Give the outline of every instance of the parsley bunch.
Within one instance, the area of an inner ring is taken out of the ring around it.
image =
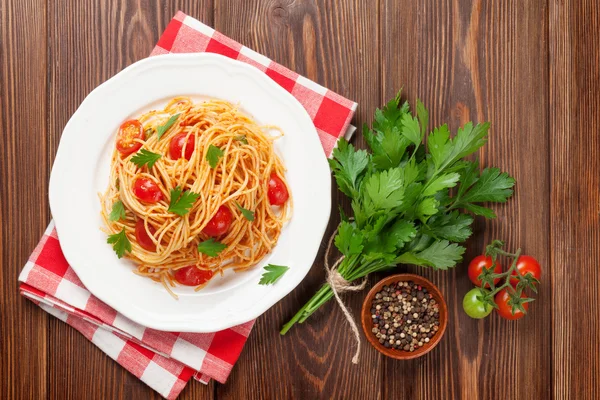
[[[427,145],[423,144],[428,128],[428,113],[421,102],[417,101],[416,116],[411,115],[408,102],[400,103],[400,93],[382,109],[377,109],[371,128],[364,126],[363,133],[370,151],[358,150],[342,138],[333,154],[330,165],[339,189],[351,199],[353,218],[343,215],[334,243],[344,257],[337,270],[349,282],[364,277],[373,272],[390,269],[399,264],[412,264],[444,270],[455,266],[462,258],[465,248],[458,244],[468,239],[472,233],[473,214],[491,218],[496,216],[493,210],[481,204],[489,202],[505,202],[513,193],[514,179],[496,168],[479,169],[478,161],[469,161],[464,158],[474,153],[487,142],[489,123],[478,124],[466,123],[452,138],[447,124],[433,129],[427,136]],[[334,296],[329,284],[325,284],[283,328],[280,334],[284,334],[297,322],[302,323],[323,304]]]

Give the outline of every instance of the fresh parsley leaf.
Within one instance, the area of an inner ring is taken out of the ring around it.
[[[188,213],[192,207],[194,202],[199,196],[199,194],[189,191],[182,191],[181,187],[177,186],[176,188],[170,190],[170,194],[171,196],[168,211],[178,215],[182,216]]]
[[[427,131],[429,120],[429,116],[428,112],[422,102],[418,99],[417,100],[417,115],[421,129],[421,138],[424,138]]]
[[[404,189],[402,175],[402,171],[398,168],[391,169],[375,173],[365,180],[364,185],[363,201],[367,208],[377,210],[391,209],[401,206],[404,195]]]
[[[444,270],[455,266],[462,258],[465,248],[455,243],[451,243],[446,240],[437,240],[424,250],[416,252],[406,252],[396,259],[397,263],[402,263],[418,265],[425,265],[433,267],[435,269],[440,269]]]
[[[485,168],[482,172],[478,180],[466,192],[464,192],[459,200],[459,204],[484,202],[506,202],[508,198],[513,194],[512,188],[516,181],[506,173],[502,173],[498,168]]]
[[[208,149],[207,152],[206,159],[209,163],[210,167],[214,169],[218,164],[219,160],[224,154],[223,150],[218,147],[211,144]]]
[[[470,227],[473,222],[473,217],[468,214],[459,213],[456,209],[454,212],[438,214],[429,219],[427,225],[422,228],[425,233],[438,239],[445,239],[454,242],[464,242],[471,236],[472,232]]]
[[[492,209],[485,207],[473,204],[464,204],[460,206],[476,215],[483,216],[489,219],[493,219],[497,217],[495,213]]]
[[[134,155],[130,160],[140,168],[146,164],[150,170],[156,162],[161,158],[161,155],[150,151],[145,149],[142,149]]]
[[[157,140],[160,140],[163,135],[169,130],[178,118],[180,115],[179,113],[170,117],[165,124],[161,125],[157,127]]]
[[[403,115],[401,123],[402,123],[402,134],[413,144],[417,146],[421,144],[422,139],[421,134],[419,123],[416,118],[412,117],[409,113]]]
[[[460,178],[460,174],[455,172],[453,173],[444,174],[436,177],[428,183],[423,193],[424,196],[430,196],[444,189],[455,187]]]
[[[121,200],[118,200],[113,204],[111,212],[109,215],[109,220],[112,221],[116,221],[127,218],[126,217],[126,213],[125,208]]]
[[[206,255],[210,257],[217,257],[219,253],[226,249],[227,245],[217,241],[213,238],[209,239],[199,243],[197,248],[199,252]]]
[[[439,203],[434,197],[430,197],[425,199],[418,205],[417,210],[417,214],[422,221],[426,222],[429,217],[437,213]]]
[[[112,247],[116,254],[118,258],[122,258],[125,254],[131,252],[132,246],[131,248],[131,243],[127,237],[124,226],[123,228],[119,233],[113,234],[108,236],[107,241],[108,244],[112,244]]]
[[[435,166],[438,170],[442,170],[470,154],[474,153],[486,143],[489,126],[489,123],[478,124],[474,127],[471,121],[459,129],[455,137],[450,140],[450,134],[446,124],[434,130],[428,137],[428,148]]]
[[[259,282],[260,285],[270,285],[276,283],[289,269],[290,267],[277,265],[269,264],[263,268],[267,272],[264,272]]]
[[[240,142],[246,145],[248,144],[248,141],[246,135],[242,135],[244,134],[240,135],[237,135],[235,139]]]
[[[237,202],[235,202],[237,208],[239,209],[242,214],[248,221],[253,222],[255,218],[254,216],[254,212],[251,211],[244,208]]]
[[[356,228],[353,224],[347,221],[343,221],[340,225],[338,232],[335,238],[335,245],[340,251],[343,255],[348,256],[358,254],[362,251],[363,247],[362,242],[364,238],[362,232]]]
[[[349,197],[354,199],[358,194],[358,188],[359,178],[365,170],[369,161],[369,156],[367,152],[363,150],[357,150],[343,138],[338,142],[338,146],[333,151],[333,158],[329,159],[329,163],[337,182],[339,189]]]

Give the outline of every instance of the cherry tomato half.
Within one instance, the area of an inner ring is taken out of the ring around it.
[[[531,256],[523,255],[518,258],[516,268],[518,272],[522,277],[530,273],[538,280],[541,278],[541,267],[537,260]],[[519,281],[517,277],[513,278],[511,276],[510,282],[515,288]],[[512,275],[516,276],[517,272],[513,271]]]
[[[138,219],[135,226],[135,234],[136,240],[139,245],[146,250],[151,251],[156,251],[156,245],[151,239],[149,234],[154,236],[156,229],[152,226],[148,224],[148,230],[146,230],[145,225],[143,219]]]
[[[509,293],[507,289],[503,289],[497,293],[494,300],[498,307],[497,311],[500,316],[508,320],[517,320],[521,318],[525,315],[521,310],[515,309],[514,315],[512,312],[512,306],[508,303],[510,299]],[[523,303],[523,308],[527,311],[530,303]],[[523,292],[520,297],[526,297]]]
[[[482,297],[481,288],[473,288],[464,296],[462,305],[465,312],[469,317],[476,319],[481,319],[487,317],[491,312],[493,308],[490,304],[487,304],[476,297]]]
[[[189,135],[186,141],[186,133],[181,133],[174,136],[171,140],[169,148],[169,152],[170,158],[175,160],[182,157],[182,151],[185,144],[185,153],[184,157],[188,160],[190,160],[194,150],[195,144],[195,135]]]
[[[483,268],[489,269],[493,263],[491,257],[487,257],[483,255],[479,255],[473,259],[470,263],[468,267],[468,274],[469,278],[474,285],[481,287],[482,282],[478,279],[479,275],[483,272]],[[502,267],[497,260],[494,267],[494,273],[502,273]],[[497,284],[500,280],[500,278],[494,278],[494,284]],[[490,288],[490,284],[486,284],[486,288]]]
[[[284,204],[288,200],[289,196],[288,190],[286,186],[280,177],[276,174],[272,173],[269,180],[268,185],[268,195],[269,201],[271,205],[280,206]]]
[[[213,276],[213,271],[200,269],[192,265],[193,266],[184,267],[179,269],[175,271],[175,278],[180,284],[190,286],[198,286],[205,283],[210,280]]]
[[[214,237],[220,236],[227,232],[232,223],[233,217],[232,212],[225,206],[223,205],[219,207],[216,213],[208,223],[203,230],[203,233],[209,236]]]
[[[134,181],[133,187],[133,192],[136,197],[140,200],[149,203],[155,203],[163,199],[163,195],[158,186],[155,182],[150,179],[146,178],[139,178]]]
[[[122,155],[126,156],[135,152],[141,148],[142,144],[134,139],[144,139],[144,134],[142,124],[136,118],[122,123],[119,129],[116,144],[116,148]]]

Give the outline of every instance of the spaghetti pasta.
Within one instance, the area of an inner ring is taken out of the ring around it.
[[[100,195],[106,234],[113,235],[123,232],[132,249],[124,255],[137,265],[136,273],[163,283],[168,290],[178,282],[200,288],[215,274],[231,268],[237,271],[251,268],[274,248],[291,208],[283,163],[274,150],[273,141],[277,138],[266,133],[276,127],[262,127],[230,103],[216,100],[197,103],[186,97],[179,97],[171,100],[163,110],[145,113],[136,120],[128,121],[121,126],[112,158],[109,185],[105,193]],[[189,207],[177,210],[174,204],[185,196],[191,201]],[[123,212],[117,217],[113,209],[118,202],[122,203]],[[213,246],[211,251],[201,251],[206,243]]]

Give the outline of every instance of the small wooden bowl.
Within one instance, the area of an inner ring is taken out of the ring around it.
[[[383,354],[394,359],[405,360],[413,359],[421,356],[432,350],[439,342],[445,333],[448,317],[446,304],[439,289],[432,283],[423,277],[413,274],[396,274],[383,279],[373,286],[367,295],[364,301],[361,314],[362,327],[366,337],[373,347]],[[373,324],[370,311],[373,300],[376,294],[382,290],[383,286],[398,282],[404,282],[411,281],[427,289],[439,305],[439,329],[429,342],[412,352],[388,348],[381,344],[372,332]]]

